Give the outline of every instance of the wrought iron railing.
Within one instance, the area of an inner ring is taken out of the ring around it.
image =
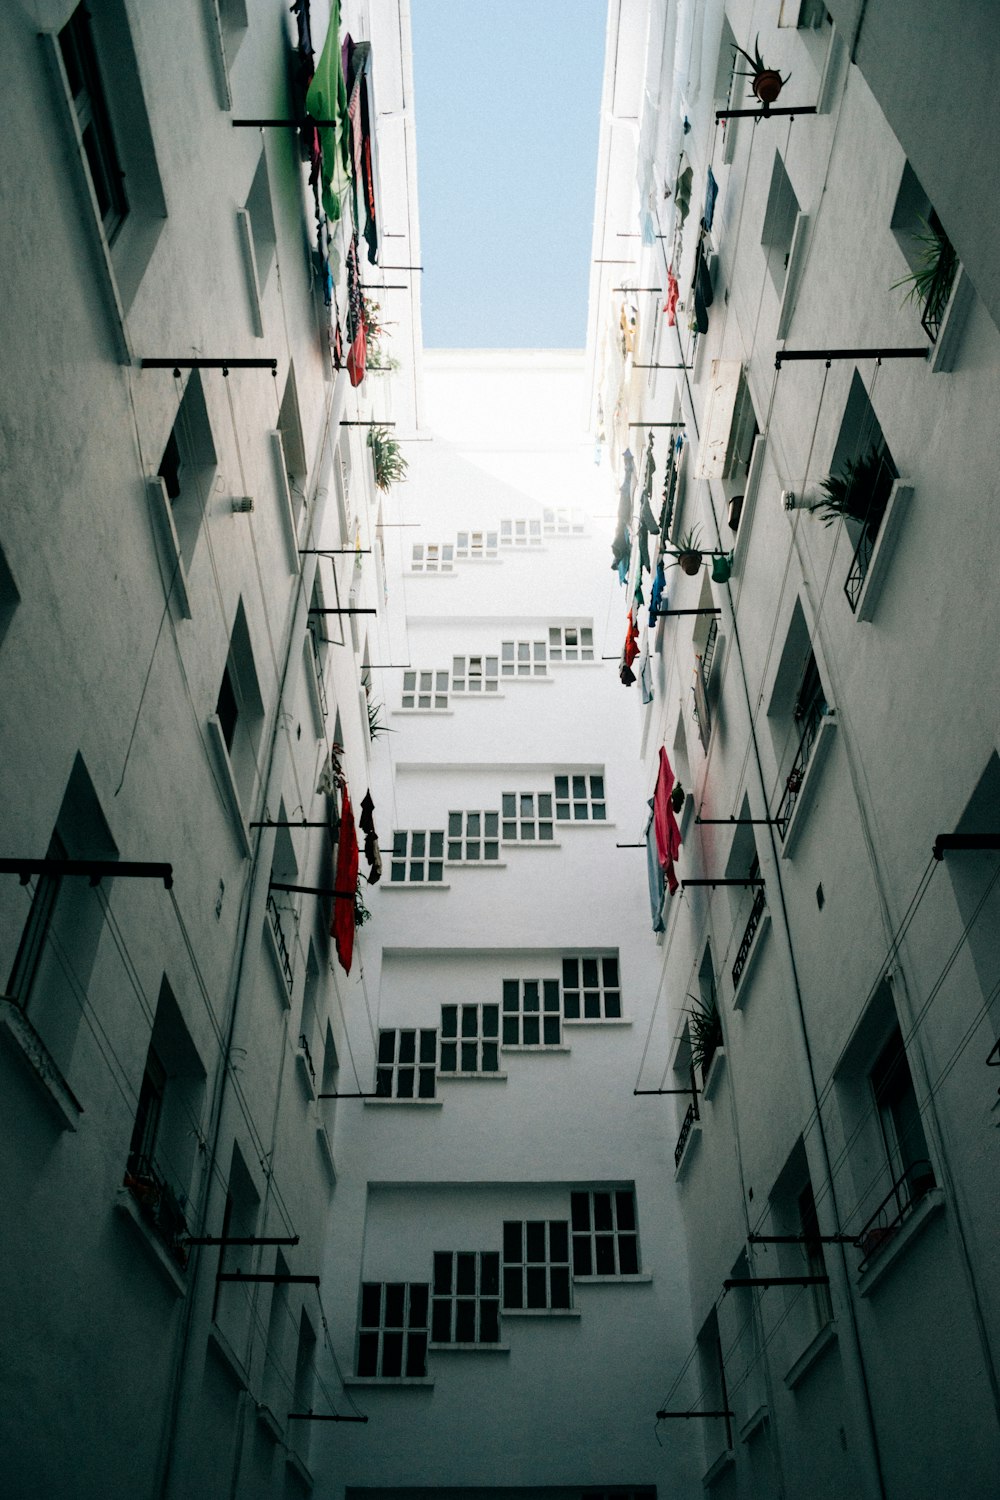
[[[948,303],[958,267],[958,260],[954,248],[946,238],[942,237],[940,255],[925,298],[920,320],[922,326],[932,342],[936,342]]]
[[[742,974],[745,970],[748,959],[766,904],[765,888],[761,886],[756,890],[745,930],[732,969],[732,977],[734,989],[738,987]]]
[[[865,579],[867,575],[893,484],[898,476],[894,465],[887,452],[882,452],[872,481],[867,515],[861,526],[861,531],[844,586],[844,590],[852,612],[856,612]]]
[[[283,928],[280,912],[272,894],[268,893],[266,906],[279,956],[289,992],[293,989],[293,974],[291,961]]]
[[[184,1240],[189,1230],[179,1197],[163,1176],[152,1157],[146,1154],[136,1153],[129,1157],[124,1179],[124,1185],[138,1205],[142,1217],[154,1230],[171,1257],[181,1269],[186,1268],[189,1252]]]
[[[821,702],[817,700],[806,711],[802,720],[802,733],[794,762],[786,780],[785,791],[776,816],[776,821],[781,838],[785,838],[789,821],[802,787],[823,716]]]
[[[328,704],[324,679],[324,665],[321,652],[318,631],[311,626],[309,632],[312,648],[317,689],[322,713],[324,720],[328,717]]]
[[[933,1170],[929,1160],[921,1159],[910,1164],[892,1185],[888,1193],[862,1228],[858,1236],[858,1243],[863,1255],[858,1271],[864,1271],[870,1262],[894,1237],[902,1224],[928,1192],[936,1185]]]
[[[701,657],[701,671],[704,685],[707,689],[716,650],[719,627],[719,622],[717,616],[711,620],[705,645]]]
[[[685,1113],[675,1150],[675,1168],[679,1167],[686,1146],[694,1124],[698,1117],[695,1101],[691,1101]]]
[[[703,1083],[706,1081],[711,1068],[712,1062],[723,1040],[721,1020],[716,1010],[713,1019],[713,1024],[704,1041],[700,1066]]]
[[[316,1074],[315,1069],[311,1055],[311,1051],[305,1033],[300,1033],[299,1042],[312,1082],[315,1086],[316,1080]]]

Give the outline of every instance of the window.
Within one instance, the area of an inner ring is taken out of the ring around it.
[[[426,1357],[428,1334],[429,1287],[427,1283],[389,1283],[367,1282],[362,1285],[361,1314],[358,1348],[357,1373],[361,1377],[381,1378],[421,1377],[426,1375]]]
[[[429,1099],[435,1097],[435,1076],[437,1060],[437,1032],[432,1029],[380,1030],[376,1076],[376,1096],[382,1098],[409,1099]]]
[[[745,483],[749,470],[754,444],[760,434],[745,369],[741,369],[733,411],[732,423],[724,460],[722,475],[727,496],[734,490]],[[733,481],[729,485],[724,481]]]
[[[125,1169],[124,1184],[175,1261],[183,1268],[187,1259],[187,1248],[179,1241],[188,1230],[182,1206],[190,1189],[197,1133],[200,1128],[206,1074],[166,978],[161,987],[143,1073]]]
[[[305,488],[307,477],[307,465],[304,440],[302,431],[294,368],[290,363],[278,417],[278,430],[280,434],[293,511],[296,519],[305,500]]]
[[[504,979],[502,987],[503,1001],[503,1046],[557,1046],[561,1044],[561,1026],[559,984],[555,979]]]
[[[498,658],[494,656],[453,657],[452,674],[452,690],[457,693],[468,693],[496,692],[498,688]]]
[[[313,676],[322,716],[324,723],[330,713],[326,689],[325,673],[328,644],[323,623],[324,616],[318,613],[311,613],[307,618],[309,652],[312,662]],[[310,602],[312,610],[320,611],[325,606],[318,571],[314,581]]]
[[[294,955],[297,950],[297,937],[299,918],[295,894],[288,892],[269,889],[266,901],[267,920],[289,995],[294,987]],[[286,827],[278,827],[275,833],[270,875],[270,883],[295,885],[298,877],[298,867],[291,830]],[[287,813],[283,798],[279,804],[278,821],[287,822]]]
[[[828,478],[824,483],[824,500],[820,511],[826,517],[842,516],[855,551],[844,589],[852,610],[856,611],[898,470],[859,372],[855,371]]]
[[[585,529],[582,514],[577,508],[559,507],[553,508],[547,507],[543,509],[542,522],[543,534],[547,536],[564,535],[583,535]]]
[[[442,1005],[440,1060],[440,1072],[469,1074],[497,1072],[499,1067],[499,1006],[492,1004]]]
[[[613,1191],[585,1191],[571,1193],[571,1212],[574,1276],[623,1276],[639,1273],[639,1263],[634,1193],[626,1189]]]
[[[996,936],[1000,931],[1000,851],[968,849],[945,855],[945,864],[951,882],[965,940],[983,1002],[989,1012],[991,999],[1000,989],[1000,947]],[[960,834],[982,833],[1000,828],[1000,757],[994,750],[954,831]],[[986,1024],[997,1028],[1000,1017],[995,1011],[992,1023],[987,1015]]]
[[[807,1182],[797,1196],[799,1231],[803,1238],[803,1251],[806,1264],[806,1274],[813,1276],[826,1276],[824,1254],[814,1196],[811,1183]],[[809,1287],[817,1330],[823,1327],[833,1319],[833,1310],[829,1284],[818,1283]]]
[[[507,519],[500,522],[500,547],[532,545],[539,545],[541,541],[541,520]]]
[[[300,1309],[294,1381],[293,1410],[298,1413],[312,1411],[315,1373],[316,1333],[305,1309]],[[308,1455],[310,1423],[296,1423],[295,1444],[302,1456]]]
[[[505,841],[526,841],[551,842],[553,838],[553,796],[547,793],[522,793],[504,792],[502,796],[503,837]]]
[[[286,1410],[282,1405],[291,1395],[285,1361],[285,1348],[291,1319],[288,1307],[288,1285],[277,1281],[271,1289],[271,1297],[268,1315],[264,1364],[262,1375],[263,1399],[274,1412]],[[274,1273],[278,1276],[289,1274],[289,1266],[280,1249],[274,1253]],[[266,1267],[266,1259],[262,1264]]]
[[[503,1305],[505,1310],[568,1309],[571,1305],[569,1262],[569,1227],[567,1221],[505,1221],[503,1231]]]
[[[761,238],[769,273],[779,298],[784,290],[786,272],[796,221],[800,208],[789,177],[779,153],[775,151],[772,173]]]
[[[257,751],[264,723],[264,708],[260,693],[244,606],[240,600],[234,622],[228,656],[223,671],[215,713],[228,756],[234,783],[242,804],[251,801],[257,776]]]
[[[2,548],[0,548],[0,643],[1,645],[20,601],[20,595]]]
[[[869,1077],[877,1111],[885,1153],[892,1179],[895,1204],[899,1217],[908,1211],[934,1184],[934,1174],[928,1158],[927,1144],[915,1091],[900,1030],[897,1025],[872,1068]]]
[[[71,1058],[103,928],[103,909],[99,894],[85,878],[46,873],[37,876],[5,994],[29,1016],[32,1025],[58,1067],[66,1069]],[[77,754],[45,856],[49,859],[118,859],[117,851],[82,758]],[[105,897],[109,888],[107,880],[99,889]]]
[[[266,154],[262,148],[245,206],[250,228],[255,262],[258,293],[262,295],[276,257],[277,241],[266,159]]]
[[[497,1343],[499,1339],[500,1256],[498,1252],[435,1252],[432,1309],[431,1338],[434,1343],[450,1344]]]
[[[260,1199],[255,1184],[238,1145],[234,1141],[232,1151],[221,1233],[222,1239],[251,1239],[256,1235],[259,1217]],[[239,1349],[246,1334],[251,1312],[251,1305],[247,1286],[216,1280],[212,1315],[233,1348]],[[219,1249],[218,1272],[247,1268],[248,1252],[246,1245],[221,1245]]]
[[[592,627],[563,626],[565,627],[549,627],[549,659],[553,662],[593,661],[594,657]]]
[[[402,705],[403,709],[446,709],[448,705],[449,676],[447,671],[405,671],[403,681]]]
[[[902,284],[914,289],[923,328],[932,341],[936,341],[958,269],[958,258],[941,221],[910,165],[905,163],[891,221],[891,227],[912,276]]]
[[[622,1017],[618,956],[589,957],[565,957],[562,961],[563,1015],[567,1020],[588,1019],[614,1019]]]
[[[113,243],[129,211],[123,171],[117,150],[88,10],[82,3],[59,34],[59,43],[82,139],[83,147],[105,235],[109,244]]]
[[[467,531],[457,533],[455,552],[456,559],[477,560],[497,557],[498,533],[494,531]]]
[[[506,677],[547,676],[546,651],[546,641],[504,641],[501,648],[501,674]]]
[[[453,567],[454,547],[450,544],[426,544],[413,544],[412,553],[411,572],[418,573],[451,572]]]
[[[556,817],[558,821],[603,821],[606,816],[604,777],[600,774],[575,774],[571,775],[556,775],[555,781]]]
[[[394,834],[390,878],[391,882],[439,882],[443,880],[444,831],[398,830]]]
[[[698,1372],[700,1379],[700,1409],[712,1411],[728,1411],[730,1406],[728,1395],[725,1365],[716,1309],[713,1308],[697,1336]],[[728,1416],[723,1420],[707,1420],[700,1424],[704,1438],[704,1451],[706,1464],[711,1464],[723,1451],[733,1448],[732,1421]]]
[[[191,373],[157,471],[162,480],[169,502],[176,549],[186,569],[190,568],[216,471],[217,457],[199,372],[195,370]]]
[[[448,833],[447,856],[449,861],[497,861],[499,856],[499,812],[450,812],[448,818]]]

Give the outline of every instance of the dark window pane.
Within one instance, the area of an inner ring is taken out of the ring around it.
[[[528,1221],[525,1227],[525,1240],[526,1250],[525,1259],[530,1262],[543,1262],[546,1258],[546,1243],[545,1232],[546,1226],[544,1221]]]
[[[584,1276],[593,1274],[591,1250],[591,1244],[589,1235],[573,1235],[573,1270],[575,1275]]]
[[[499,1068],[499,1051],[497,1042],[484,1042],[482,1049],[482,1071],[487,1072],[497,1072]]]
[[[522,1225],[520,1221],[505,1221],[503,1228],[503,1248],[504,1260],[508,1262],[520,1262],[522,1258]]]
[[[404,1323],[405,1284],[387,1284],[385,1288],[385,1326],[389,1328],[402,1328]]]
[[[426,1374],[426,1359],[427,1337],[426,1333],[415,1334],[411,1333],[408,1340],[406,1371],[407,1376],[422,1376]]]
[[[545,1015],[543,1019],[543,1040],[546,1045],[557,1046],[560,1042],[560,1017]]]
[[[364,1283],[362,1289],[362,1302],[361,1325],[368,1328],[378,1328],[380,1324],[381,1302],[381,1294],[382,1288],[380,1283]]]
[[[599,991],[587,991],[584,995],[584,1018],[597,1019],[601,1017],[600,996]]]
[[[583,978],[583,986],[586,988],[593,988],[599,985],[598,968],[598,961],[594,958],[585,958],[582,960]]]
[[[451,1038],[457,1035],[457,1006],[444,1006],[442,1009],[442,1036]]]
[[[494,1038],[498,1036],[499,1010],[496,1005],[487,1005],[483,1007],[482,1020],[483,1036]]]
[[[392,1096],[392,1072],[391,1068],[379,1068],[377,1071],[376,1084],[376,1096],[381,1097],[388,1098]]]
[[[478,1048],[476,1042],[463,1042],[461,1050],[463,1072],[474,1072],[478,1070]]]
[[[476,1342],[476,1304],[474,1299],[461,1299],[456,1303],[455,1342],[464,1343]]]
[[[412,1063],[415,1059],[416,1035],[414,1031],[400,1031],[399,1036],[399,1042],[398,1061],[402,1063]]]
[[[457,1259],[456,1290],[459,1294],[468,1295],[474,1295],[476,1290],[476,1254],[467,1252],[458,1253]]]
[[[551,1271],[551,1306],[555,1308],[568,1308],[570,1304],[570,1282],[568,1269],[553,1267]]]
[[[635,1274],[639,1271],[637,1248],[637,1238],[633,1235],[627,1234],[619,1237],[618,1245],[619,1255],[619,1274]]]
[[[596,1273],[600,1275],[613,1275],[615,1271],[614,1238],[610,1235],[595,1235],[595,1251]]]
[[[506,1266],[503,1272],[503,1294],[504,1306],[508,1308],[521,1308],[523,1304],[522,1279],[522,1272],[520,1268]]]
[[[398,1069],[397,1076],[397,1098],[414,1098],[414,1068],[410,1067]]]
[[[574,958],[563,958],[562,963],[562,978],[564,987],[572,989],[578,987],[578,960]]]
[[[592,797],[596,800],[604,800],[604,776],[592,775],[590,779],[591,791]]]
[[[443,855],[444,843],[444,835],[443,830],[430,833],[430,846],[429,851],[431,856],[439,858]]]
[[[539,1022],[537,1017],[525,1017],[523,1023],[523,1041],[525,1045],[537,1045],[539,1042]]]
[[[605,957],[602,962],[603,974],[605,985],[613,988],[617,988],[619,984],[618,969],[618,960],[614,957]]]
[[[426,846],[426,831],[412,831],[411,836],[411,855],[415,857],[421,857],[425,854]]]
[[[519,1019],[515,1016],[513,1017],[505,1017],[503,1025],[503,1043],[507,1045],[517,1045],[519,1041]]]
[[[538,814],[539,818],[551,818],[552,814],[552,807],[553,799],[552,794],[539,794],[538,799]]]
[[[519,981],[504,979],[503,984],[503,1009],[507,1012],[519,1011]]]
[[[529,980],[524,982],[523,991],[523,1011],[539,1011],[539,981]]]
[[[502,795],[502,810],[504,818],[513,818],[516,814],[516,799],[514,794],[505,794]]]
[[[567,1019],[579,1019],[580,1013],[580,1005],[579,992],[566,992],[564,996],[564,1014]]]
[[[635,1211],[633,1194],[629,1191],[618,1191],[615,1195],[617,1226],[620,1231],[635,1230]]]
[[[549,1259],[554,1262],[568,1262],[568,1245],[569,1237],[567,1221],[549,1221]]]
[[[436,1343],[447,1343],[451,1341],[451,1299],[435,1299],[433,1303],[432,1318],[432,1341]]]
[[[402,1332],[384,1333],[382,1347],[382,1368],[380,1373],[387,1377],[398,1377],[402,1372],[403,1337]]]
[[[462,814],[459,812],[450,812],[448,816],[448,832],[450,837],[455,838],[459,838],[462,833]]]
[[[586,785],[586,778],[582,776],[575,776],[572,778],[573,792],[573,797],[577,799],[585,798],[587,794]]]
[[[605,994],[605,1017],[611,1019],[616,1018],[620,1018],[622,1013],[620,995],[618,991],[607,991]]]
[[[446,1253],[436,1252],[433,1259],[433,1286],[435,1294],[447,1294],[451,1292],[452,1283],[451,1279],[453,1258],[450,1252]]]
[[[443,878],[443,865],[439,862],[431,862],[428,866],[428,880],[441,882]]]
[[[377,1375],[378,1341],[378,1333],[362,1334],[359,1340],[358,1361],[357,1372],[359,1376],[373,1377]]]
[[[598,1230],[610,1231],[613,1227],[611,1194],[606,1192],[594,1192],[593,1199],[594,1227]]]
[[[426,1327],[427,1319],[429,1292],[428,1284],[423,1283],[410,1284],[410,1297],[409,1324],[411,1328],[421,1328]]]
[[[499,1303],[495,1300],[484,1300],[480,1305],[480,1325],[479,1340],[484,1343],[495,1343],[499,1341]]]
[[[381,1031],[379,1038],[378,1059],[379,1063],[390,1064],[394,1061],[395,1031]]]
[[[593,803],[592,814],[594,821],[605,820],[605,803]]]
[[[557,980],[547,980],[543,981],[543,1006],[545,1011],[553,1011],[558,1012],[560,1003],[559,998],[559,984]]]
[[[457,1071],[457,1047],[455,1043],[443,1043],[441,1049],[441,1072],[453,1072]]]
[[[574,1231],[590,1229],[590,1194],[583,1192],[573,1192],[571,1196],[571,1218]]]
[[[547,1290],[546,1286],[547,1274],[544,1266],[535,1267],[529,1266],[526,1271],[527,1307],[532,1308],[544,1308],[547,1304]]]
[[[567,798],[569,794],[569,779],[565,776],[556,776],[555,781],[555,794],[557,798]]]
[[[425,1063],[433,1063],[436,1058],[436,1033],[432,1030],[422,1030],[420,1034],[420,1062]]]
[[[435,1094],[435,1076],[433,1068],[426,1067],[419,1069],[419,1098],[433,1098]]]
[[[496,1252],[484,1252],[481,1257],[480,1278],[480,1290],[483,1295],[496,1296],[499,1291],[499,1269],[500,1265],[499,1256]]]
[[[477,1008],[473,1005],[464,1005],[462,1009],[462,1037],[475,1037],[478,1033],[478,1019]]]

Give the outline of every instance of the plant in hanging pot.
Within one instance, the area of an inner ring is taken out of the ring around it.
[[[671,553],[674,562],[689,576],[695,576],[702,566],[703,556],[700,546],[697,528],[693,528],[680,539]]]
[[[751,79],[751,92],[762,103],[762,113],[766,116],[769,112],[770,105],[775,102],[788,78],[783,79],[778,71],[767,67],[759,54],[759,33],[755,42],[754,56],[734,43],[734,65],[737,52],[750,64],[750,71],[737,71],[737,76],[747,77]]]

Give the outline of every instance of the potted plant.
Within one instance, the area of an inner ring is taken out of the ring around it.
[[[750,64],[750,71],[738,71],[736,75],[751,78],[751,91],[761,102],[763,115],[768,115],[771,104],[775,102],[788,78],[783,79],[778,71],[767,67],[760,56],[758,33],[753,56],[742,48],[734,44],[734,65],[737,52]]]
[[[694,1002],[694,1008],[687,1009],[689,1038],[692,1066],[700,1071],[704,1081],[716,1052],[723,1041],[721,1021],[715,1001],[707,1002],[689,993],[687,997]]]
[[[693,528],[683,536],[672,551],[672,557],[679,567],[689,576],[695,576],[699,571],[702,565],[703,557],[700,547],[697,528]]]
[[[953,246],[941,226],[933,221],[933,215],[931,221],[922,219],[923,231],[912,236],[918,246],[915,266],[908,274],[892,285],[891,289],[908,288],[903,302],[917,301],[922,308],[922,322],[940,325],[952,289],[959,260]]]
[[[407,461],[402,457],[398,441],[391,436],[387,427],[371,427],[368,433],[367,442],[372,454],[376,486],[381,490],[388,490],[392,484],[405,478],[408,467]]]
[[[828,475],[819,485],[825,496],[816,507],[827,527],[841,517],[862,525],[873,539],[882,522],[895,474],[885,451],[873,445],[865,455],[856,460],[845,459],[842,473]]]

